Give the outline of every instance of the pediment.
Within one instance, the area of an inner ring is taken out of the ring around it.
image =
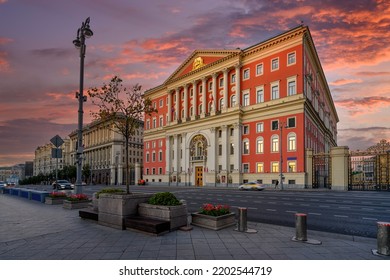
[[[171,81],[186,75],[192,72],[199,71],[205,67],[218,61],[241,52],[241,50],[238,49],[234,50],[198,50],[193,52],[172,74],[165,82],[165,85]]]

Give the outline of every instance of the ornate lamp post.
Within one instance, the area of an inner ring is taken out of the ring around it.
[[[76,156],[77,170],[76,185],[75,189],[76,193],[82,193],[82,162],[83,146],[82,139],[83,117],[83,102],[85,102],[87,98],[83,94],[84,72],[84,60],[86,51],[85,38],[89,38],[94,35],[89,26],[90,18],[88,17],[78,30],[77,33],[77,38],[73,42],[73,43],[77,49],[80,49],[80,83],[79,92],[75,94],[79,101],[78,118],[78,124],[77,147]]]

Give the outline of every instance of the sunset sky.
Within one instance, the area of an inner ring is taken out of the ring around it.
[[[64,137],[77,128],[78,100],[74,97],[79,85],[79,51],[75,49],[72,43],[81,24],[87,17],[91,18],[90,26],[95,35],[86,41],[87,51],[85,62],[85,89],[107,82],[115,75],[119,75],[128,86],[139,82],[146,89],[160,85],[195,49],[228,49],[245,48],[296,26],[302,22],[310,28],[336,107],[340,120],[338,124],[338,145],[363,150],[383,139],[390,140],[390,0],[328,0],[316,1],[300,0],[296,1],[236,0],[160,0],[131,1],[127,0],[0,0],[0,166],[6,166],[33,160],[36,147],[47,143],[57,134]],[[85,104],[84,124],[90,121],[91,105],[89,101]]]

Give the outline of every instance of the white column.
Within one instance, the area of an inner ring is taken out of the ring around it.
[[[193,97],[192,101],[193,107],[193,117],[197,116],[198,115],[197,100],[198,102],[197,88],[196,81],[193,81],[192,85],[193,91]]]
[[[213,102],[213,106],[211,111],[214,112],[218,110],[219,109],[217,105],[218,104],[217,99],[217,74],[215,73],[213,74],[212,75],[212,90]]]
[[[227,110],[229,102],[228,101],[228,69],[225,69],[223,72],[223,86],[224,88],[223,93],[224,107],[223,109],[226,110]],[[222,108],[220,108],[221,109],[222,111]]]
[[[171,122],[172,120],[172,94],[169,90],[168,95],[168,122]]]
[[[202,78],[202,116],[204,117],[206,112],[207,112],[206,96],[207,94],[206,81],[206,77]]]
[[[228,158],[229,150],[229,145],[227,136],[228,130],[229,129],[227,125],[224,125],[221,127],[222,131],[222,155],[221,160],[222,166],[222,170],[226,170],[226,172],[229,168],[229,156]]]
[[[235,67],[236,73],[236,106],[240,107],[241,103],[241,90],[240,86],[241,80],[241,66],[239,65]]]
[[[208,147],[207,158],[208,172],[215,173],[216,167],[216,149],[218,145],[217,143],[217,139],[216,135],[217,131],[215,127],[211,127],[213,128],[210,128],[211,135],[210,140],[210,146]]]
[[[118,185],[122,185],[123,183],[123,166],[122,164],[118,164]]]
[[[176,121],[180,118],[180,114],[179,109],[180,108],[179,103],[179,97],[180,93],[179,88],[176,88],[175,93],[176,94],[175,99],[175,108],[174,112],[175,116],[174,118]]]
[[[184,117],[183,121],[187,121],[186,120],[188,116],[188,85],[186,85],[188,84],[184,85]]]
[[[179,171],[179,160],[180,156],[178,136],[180,135],[174,135],[174,142],[173,146],[174,152],[173,167],[175,172],[178,173]]]
[[[233,137],[234,141],[234,169],[240,171],[242,167],[241,166],[241,157],[242,153],[241,140],[241,125],[239,124],[235,124],[234,127],[234,133]]]
[[[181,143],[180,148],[182,152],[181,164],[182,170],[182,181],[180,181],[186,185],[187,180],[188,164],[187,158],[186,143],[186,137],[187,133],[182,133],[181,136]]]

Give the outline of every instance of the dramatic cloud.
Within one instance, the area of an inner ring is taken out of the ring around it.
[[[346,108],[350,113],[354,115],[359,114],[366,114],[377,111],[379,107],[389,107],[390,105],[390,98],[388,97],[375,96],[371,96],[369,97],[357,98],[341,99],[335,100],[335,104],[342,107]]]
[[[390,127],[363,127],[360,128],[339,129],[339,137],[338,141],[340,146],[349,146],[350,150],[365,150],[370,147],[377,144],[381,139],[386,139],[386,140],[390,139]]]
[[[356,80],[350,79],[341,79],[328,83],[331,85],[338,86],[342,85],[358,83],[362,83],[363,81],[359,79],[354,79]]]

